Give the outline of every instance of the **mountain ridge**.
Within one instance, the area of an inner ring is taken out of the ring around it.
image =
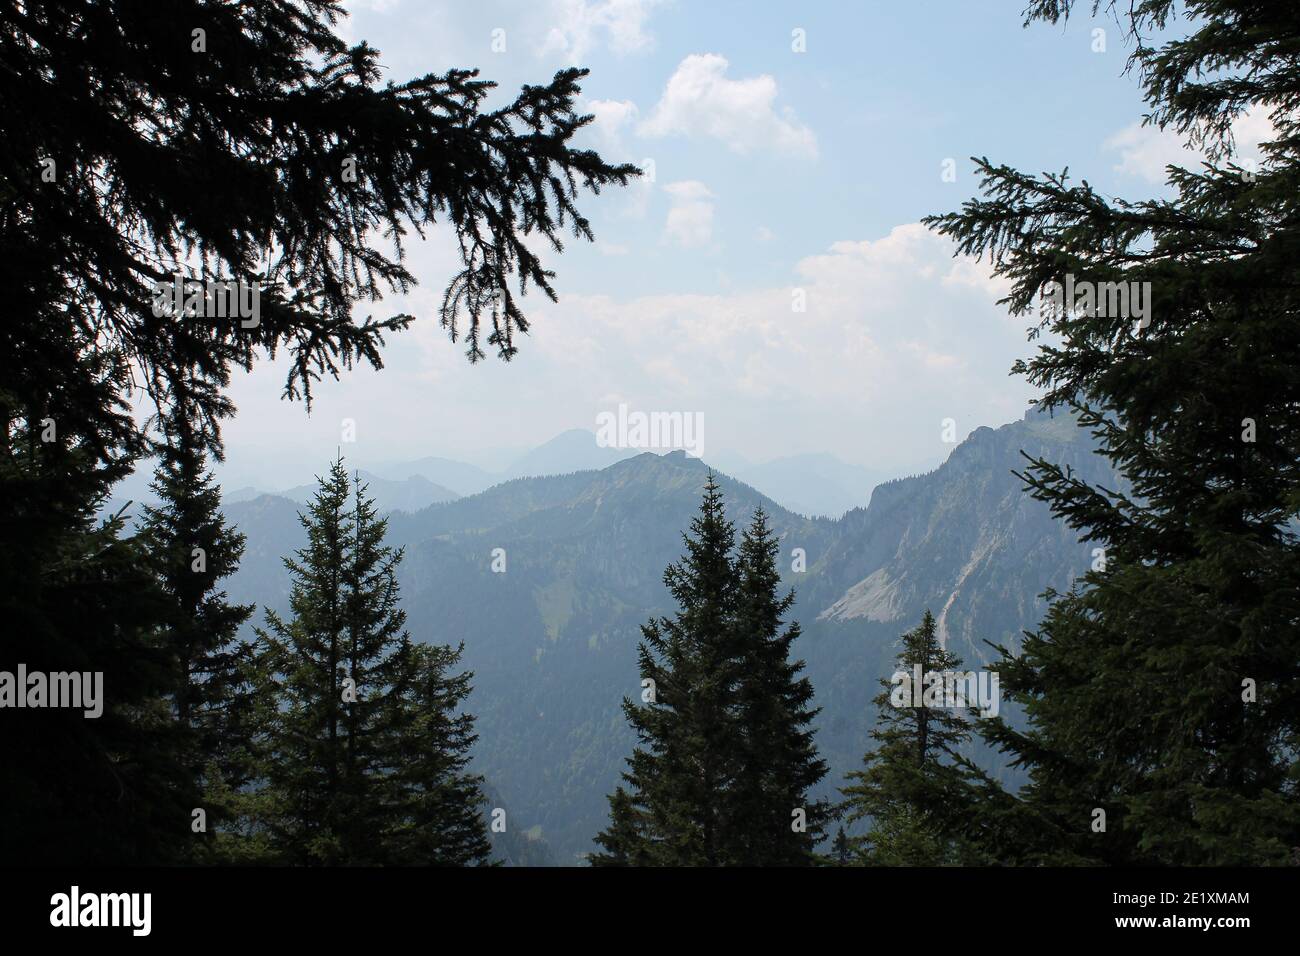
[[[390,516],[390,543],[406,549],[399,577],[410,630],[415,639],[465,644],[465,667],[475,673],[469,708],[479,718],[475,765],[564,862],[577,862],[604,821],[605,803],[633,743],[620,711],[622,697],[639,695],[636,650],[641,624],[673,608],[662,573],[682,552],[682,536],[697,508],[708,464],[679,452],[662,455],[646,452],[599,469],[554,476],[516,478],[473,495]],[[816,688],[818,744],[832,769],[821,791],[830,794],[867,748],[876,683],[891,671],[898,638],[928,606],[943,623],[945,639],[973,668],[988,660],[989,642],[1017,646],[1021,632],[1041,619],[1045,588],[1064,588],[1085,571],[1091,556],[1077,536],[1022,490],[1011,470],[1024,464],[1020,449],[1104,478],[1109,470],[1081,429],[1034,413],[998,429],[978,428],[935,470],[877,485],[868,503],[836,519],[803,517],[731,476],[718,473],[729,517],[741,527],[761,504],[780,540],[783,586],[797,589],[793,616],[805,631],[795,648]],[[267,497],[226,505],[227,516],[249,535],[249,553],[228,588],[232,598],[276,607],[287,598],[287,579],[269,557],[292,540],[269,541],[284,531],[291,503]],[[990,771],[1015,778],[992,754],[978,754]],[[806,571],[797,570],[796,547],[806,555]]]

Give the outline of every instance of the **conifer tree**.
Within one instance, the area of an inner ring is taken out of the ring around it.
[[[235,571],[244,549],[244,535],[228,527],[220,511],[220,490],[206,466],[205,456],[194,435],[183,397],[163,422],[164,437],[157,445],[159,459],[152,487],[160,504],[143,508],[139,537],[169,605],[163,630],[176,667],[170,696],[183,737],[190,779],[201,792],[207,833],[215,834],[233,819],[236,794],[249,783],[251,771],[252,706],[246,668],[250,647],[237,639],[239,629],[255,608],[229,604],[219,583]]]
[[[843,826],[839,825],[837,829],[836,835],[832,843],[832,853],[831,858],[835,865],[846,866],[852,863],[854,856],[852,845]]]
[[[22,664],[29,673],[89,675],[94,701],[82,698],[83,708],[46,706],[18,709],[7,699],[0,748],[5,783],[0,788],[0,860],[10,864],[155,864],[182,861],[190,845],[190,814],[198,795],[184,783],[182,744],[166,698],[174,689],[174,662],[160,632],[168,609],[137,541],[124,535],[124,516],[96,517],[114,483],[129,473],[144,449],[135,438],[124,408],[112,405],[111,359],[67,355],[83,378],[47,396],[24,390],[10,377],[0,389],[0,484],[14,494],[0,494],[0,608],[5,634],[0,643],[0,670],[14,676]],[[113,412],[97,420],[84,413],[103,401]],[[13,352],[6,361],[25,363],[31,356]],[[5,692],[27,694],[29,687],[10,687]]]
[[[268,610],[266,630],[258,629],[265,674],[272,682],[261,691],[276,704],[269,710],[262,755],[271,841],[284,861],[296,864],[348,863],[344,817],[349,801],[345,788],[344,719],[344,680],[347,675],[344,574],[351,523],[348,515],[349,481],[340,459],[334,462],[300,520],[307,534],[307,544],[284,563],[293,577],[289,621]]]
[[[933,616],[927,609],[919,626],[903,634],[895,677],[881,680],[883,691],[873,700],[878,710],[878,724],[870,735],[877,745],[864,756],[864,769],[848,773],[847,778],[856,782],[842,789],[849,822],[869,818],[872,827],[867,835],[848,840],[859,860],[872,865],[939,865],[970,861],[971,848],[951,836],[959,807],[969,808],[975,796],[974,771],[959,750],[972,733],[962,709],[936,696],[942,685],[930,681],[929,676],[958,671],[962,662],[941,644]],[[919,672],[923,684],[914,683]]]
[[[734,614],[737,580],[732,554],[735,527],[725,516],[721,491],[710,472],[699,511],[684,539],[686,556],[665,570],[664,581],[679,607],[676,614],[643,624],[638,658],[642,684],[654,697],[643,706],[624,699],[624,712],[639,738],[623,777],[626,784],[610,801],[617,814],[612,827],[596,839],[608,852],[592,856],[593,866],[636,861],[655,865],[720,866],[737,862],[741,847],[728,799],[744,748],[735,720],[736,691],[740,673]]]
[[[250,369],[261,356],[288,358],[285,397],[310,401],[315,382],[361,363],[381,368],[384,336],[409,327],[412,315],[370,316],[353,310],[415,284],[401,245],[439,225],[454,231],[462,262],[444,292],[435,320],[477,360],[490,351],[508,360],[528,325],[520,299],[530,286],[554,298],[553,275],[537,254],[539,240],[558,254],[566,231],[590,241],[591,226],[576,205],[581,195],[625,182],[638,171],[571,144],[591,118],[575,110],[585,70],[567,69],[495,108],[485,107],[494,85],[467,68],[428,73],[403,83],[384,82],[378,51],[340,36],[341,3],[325,0],[145,5],[119,0],[32,0],[0,9],[0,276],[8,319],[0,325],[6,379],[0,394],[0,527],[15,546],[0,566],[0,594],[15,596],[8,621],[22,621],[31,642],[14,645],[30,666],[101,665],[119,704],[113,719],[64,732],[27,725],[32,785],[13,787],[2,829],[16,841],[58,831],[44,846],[82,846],[87,860],[112,843],[124,863],[153,857],[159,846],[141,792],[119,774],[170,753],[146,732],[128,742],[129,721],[108,734],[113,721],[174,688],[172,664],[153,661],[146,587],[129,606],[92,588],[70,597],[56,582],[69,574],[101,580],[143,573],[120,564],[129,549],[96,536],[88,515],[147,448],[147,435],[126,406],[140,387],[160,411],[179,387],[188,388],[195,435],[202,450],[220,457],[220,423],[234,411],[226,392],[233,369]],[[257,315],[173,315],[157,293],[183,276],[260,290]],[[100,824],[84,810],[99,780],[116,796],[100,802],[128,814]],[[30,455],[25,445],[50,421],[66,454]],[[81,813],[48,795],[53,788],[80,793]],[[165,801],[175,782],[147,788]]]
[[[595,841],[604,851],[588,855],[590,865],[600,867],[642,867],[656,865],[653,847],[653,837],[648,824],[648,811],[634,802],[632,795],[623,786],[619,786],[609,798],[610,806],[610,825],[596,837]]]
[[[1044,406],[1074,408],[1131,488],[1094,488],[1052,461],[1032,460],[1024,477],[1032,493],[1097,547],[1099,559],[1074,590],[1056,595],[1040,628],[995,666],[1030,718],[1027,733],[990,720],[987,736],[1029,771],[1030,783],[1015,806],[1018,836],[1000,841],[1009,862],[1084,861],[1120,864],[1281,864],[1300,841],[1300,550],[1295,526],[1300,489],[1300,295],[1295,252],[1300,246],[1300,75],[1295,4],[1153,0],[1122,10],[1152,124],[1184,136],[1207,154],[1201,169],[1167,167],[1169,198],[1133,201],[1110,198],[1064,173],[1036,177],[979,159],[984,197],[928,222],[970,254],[986,255],[1013,286],[1006,302],[1017,315],[1029,312],[1046,289],[1054,296],[1037,323],[1053,340],[1016,369],[1042,390]],[[1274,129],[1257,170],[1233,158],[1231,128],[1246,109],[1268,115]],[[1071,0],[1036,0],[1027,19],[1057,23],[1072,12]],[[1106,290],[1104,299],[1066,301],[1058,290],[1068,281]],[[1131,306],[1146,292],[1142,316]]]
[[[782,622],[796,599],[793,590],[780,597],[780,575],[776,565],[780,546],[768,523],[767,514],[759,506],[742,536],[737,555],[736,629],[743,668],[738,685],[737,720],[743,736],[742,762],[734,786],[733,813],[744,847],[742,860],[745,865],[807,865],[814,861],[814,847],[821,841],[830,812],[828,800],[810,801],[808,793],[826,774],[826,764],[817,755],[811,724],[818,711],[810,706],[814,689],[806,676],[800,676],[804,662],[790,659],[792,646],[800,632],[798,624]]]
[[[799,626],[782,621],[794,602],[793,593],[779,596],[778,544],[760,507],[736,550],[733,524],[725,518],[721,491],[710,473],[700,509],[685,540],[687,556],[667,569],[664,579],[680,608],[675,616],[645,624],[640,652],[641,685],[654,693],[645,707],[625,700],[624,710],[640,739],[620,786],[610,798],[611,824],[595,840],[604,851],[591,856],[592,865],[811,865],[830,812],[825,800],[810,800],[809,791],[826,773],[812,740],[812,686],[790,654]]]
[[[265,708],[262,754],[265,782],[260,808],[266,820],[273,852],[282,861],[313,865],[461,865],[485,862],[488,853],[480,778],[465,771],[474,737],[472,716],[457,712],[470,691],[470,674],[452,674],[461,650],[411,643],[395,574],[403,552],[383,544],[387,526],[359,479],[351,483],[340,460],[335,461],[302,519],[309,543],[286,563],[294,577],[290,621],[268,612],[268,630],[259,631],[261,664],[271,705]]]
[[[399,608],[396,570],[403,553],[383,544],[388,520],[380,518],[359,477],[349,484],[345,474],[342,487],[349,487],[350,509],[342,516],[343,536],[339,581],[341,596],[341,645],[337,666],[341,674],[342,703],[338,718],[341,755],[337,816],[343,859],[351,863],[386,862],[387,849],[379,838],[391,824],[397,808],[391,780],[398,763],[394,749],[407,721],[403,701],[415,672],[414,650],[405,629],[405,612]]]
[[[421,644],[411,646],[410,664],[412,679],[407,682],[407,695],[399,700],[403,710],[399,731],[396,772],[397,821],[385,835],[386,861],[393,864],[458,866],[486,864],[491,852],[484,812],[486,805],[481,776],[468,773],[469,751],[478,737],[473,731],[474,717],[460,710],[471,690],[471,672],[453,673],[462,656],[463,646]]]

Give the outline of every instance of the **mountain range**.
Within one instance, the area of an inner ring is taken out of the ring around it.
[[[516,456],[508,467],[495,471],[445,457],[428,456],[412,460],[384,461],[372,464],[348,460],[349,468],[356,468],[381,512],[401,511],[414,512],[429,505],[479,493],[498,484],[517,478],[550,476],[601,469],[642,453],[636,449],[599,446],[594,432],[571,428],[537,447]],[[781,502],[786,508],[802,514],[836,517],[869,500],[872,488],[891,474],[850,464],[827,452],[781,457],[757,464],[737,454],[726,455],[719,469]],[[280,491],[248,484],[222,488],[226,503],[246,502],[270,493],[304,504],[315,490],[312,470],[298,473],[298,484]],[[112,513],[133,502],[151,504],[156,500],[149,486],[152,479],[146,466],[118,484],[100,511]],[[316,464],[316,474],[325,467],[323,462]]]
[[[847,463],[827,452],[780,457],[757,464],[734,453],[718,464],[721,470],[782,503],[787,509],[801,514],[837,517],[869,500],[873,486],[892,476],[884,471],[867,469]],[[502,482],[523,477],[543,477],[604,468],[640,454],[636,449],[600,447],[593,432],[573,428],[517,458],[506,470],[495,472],[446,458],[428,457],[412,461],[379,463],[372,468],[375,473],[396,481],[421,476],[462,496],[474,495]]]
[[[635,653],[642,623],[674,609],[662,579],[665,566],[682,555],[682,534],[695,514],[709,465],[681,452],[633,455],[592,470],[508,480],[468,495],[389,515],[389,542],[406,550],[399,578],[411,635],[418,640],[465,644],[464,665],[475,673],[468,707],[478,716],[475,764],[530,836],[560,863],[579,863],[606,819],[606,803],[633,743],[619,705],[640,692]],[[1114,475],[1073,420],[1032,411],[1022,420],[997,429],[977,428],[935,471],[878,484],[865,507],[854,507],[838,519],[806,517],[731,476],[719,475],[729,515],[740,527],[760,505],[781,538],[783,583],[797,592],[793,615],[804,630],[795,648],[816,688],[818,744],[831,769],[820,793],[832,796],[867,748],[878,682],[892,672],[899,636],[931,608],[949,646],[974,668],[990,659],[990,643],[1013,647],[1043,616],[1045,588],[1065,589],[1090,566],[1091,549],[1021,488],[1022,451],[1070,466],[1087,479],[1114,487]],[[248,536],[244,561],[226,586],[231,598],[284,612],[290,583],[280,559],[303,544],[295,500],[266,495],[225,503],[226,516]],[[1013,785],[1016,775],[976,747],[974,757]]]

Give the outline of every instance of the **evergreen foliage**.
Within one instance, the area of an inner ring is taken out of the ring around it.
[[[870,733],[877,746],[864,757],[864,768],[846,775],[853,783],[842,789],[849,823],[868,818],[871,827],[867,835],[846,840],[854,859],[864,864],[891,866],[930,866],[972,862],[973,848],[948,834],[961,826],[974,801],[977,774],[960,752],[972,733],[964,708],[950,706],[955,702],[935,699],[915,684],[915,677],[960,672],[961,661],[941,644],[933,616],[927,609],[919,625],[903,635],[896,672],[902,679],[881,679],[882,692],[874,699],[879,714],[877,728]]]
[[[378,517],[362,483],[350,481],[340,459],[334,462],[302,520],[309,542],[285,563],[294,576],[290,619],[268,612],[266,629],[259,629],[259,668],[265,700],[259,750],[264,783],[258,808],[274,858],[299,865],[460,864],[485,862],[488,853],[480,778],[465,772],[474,719],[457,711],[470,691],[470,674],[450,674],[461,653],[448,647],[413,645],[406,630],[395,572],[403,553],[383,544],[387,521]]]
[[[791,658],[794,642],[801,632],[797,623],[784,624],[794,603],[793,590],[780,596],[779,544],[760,505],[742,536],[736,557],[737,578],[736,617],[743,667],[738,689],[737,716],[743,739],[743,756],[736,784],[735,815],[740,824],[746,865],[807,865],[823,835],[831,811],[827,800],[807,801],[807,794],[826,775],[826,764],[818,755],[811,724],[818,711],[811,706],[814,692],[809,678],[801,676],[805,662]],[[803,811],[798,827],[792,818],[796,811]]]
[[[144,3],[137,0],[33,0],[0,8],[0,276],[8,314],[0,329],[5,374],[0,385],[0,527],[10,547],[0,559],[0,608],[13,635],[0,654],[5,669],[102,671],[108,703],[102,719],[39,709],[8,714],[0,755],[13,775],[0,802],[0,848],[50,861],[165,862],[186,854],[191,809],[198,805],[191,734],[230,778],[202,799],[240,800],[230,741],[216,741],[235,678],[227,638],[240,610],[223,606],[211,587],[239,559],[233,535],[211,552],[207,576],[182,583],[169,552],[186,522],[214,503],[194,464],[205,454],[221,460],[220,422],[235,411],[226,391],[233,369],[251,369],[259,356],[288,357],[284,396],[311,401],[313,384],[362,362],[378,369],[385,335],[405,329],[414,317],[353,315],[388,292],[406,293],[417,280],[405,263],[406,242],[441,224],[455,233],[462,263],[444,293],[437,320],[475,361],[491,350],[508,360],[528,326],[519,298],[531,285],[554,299],[553,277],[535,250],[593,236],[577,199],[637,174],[571,142],[591,119],[575,111],[583,69],[565,69],[493,110],[484,106],[495,85],[462,68],[385,84],[378,51],[340,36],[343,5],[332,0]],[[165,419],[189,422],[164,434],[189,446],[164,451],[163,494],[193,494],[194,515],[154,513],[149,555],[122,537],[123,521],[99,527],[93,513],[149,449],[147,430],[127,405],[141,388]],[[155,293],[183,276],[259,288],[254,316],[174,314]]]
[[[777,543],[760,508],[736,552],[734,526],[726,517],[720,488],[710,473],[698,514],[684,538],[686,556],[665,570],[664,581],[679,606],[677,614],[644,624],[639,656],[642,687],[653,693],[643,706],[624,700],[624,712],[639,737],[620,788],[610,797],[611,823],[595,840],[603,851],[590,857],[594,866],[658,865],[701,866],[810,864],[829,811],[824,802],[809,802],[807,792],[826,772],[812,742],[811,684],[798,676],[803,664],[787,660],[798,627],[782,623],[794,595],[778,596]]]
[[[1149,0],[1115,12],[1127,26],[1151,124],[1183,134],[1207,153],[1202,169],[1168,168],[1169,199],[1113,200],[1065,173],[1034,176],[978,159],[985,196],[927,221],[968,253],[987,256],[1011,285],[1007,306],[1025,314],[1050,282],[1149,284],[1147,324],[1127,310],[1062,301],[1043,307],[1038,327],[1050,340],[1016,369],[1042,390],[1046,407],[1072,406],[1132,488],[1126,493],[1089,484],[1050,460],[1031,460],[1024,477],[1031,493],[1098,547],[1101,559],[1068,594],[1055,594],[1047,617],[1018,654],[1002,648],[1002,683],[1029,716],[1025,733],[998,719],[984,725],[987,736],[1029,771],[1032,782],[1013,804],[1000,796],[990,847],[1005,861],[1197,865],[1282,864],[1300,841],[1300,550],[1296,522],[1300,493],[1300,339],[1295,333],[1300,296],[1300,69],[1294,41],[1300,15],[1294,3]],[[1252,106],[1268,113],[1274,130],[1259,170],[1246,169],[1232,158],[1231,123]],[[1057,22],[1071,13],[1070,0],[1031,3],[1027,19]],[[1097,809],[1106,811],[1106,830],[1094,827]]]
[[[201,793],[200,807],[206,815],[204,832],[215,836],[235,819],[239,791],[249,784],[252,771],[250,747],[253,709],[248,669],[250,646],[238,640],[238,630],[254,611],[252,606],[230,605],[219,583],[235,571],[244,549],[244,535],[228,527],[220,511],[221,494],[192,431],[184,403],[179,401],[163,424],[164,437],[157,445],[158,462],[152,487],[159,504],[143,507],[138,537],[168,603],[163,632],[175,669],[169,696],[184,744],[187,778]]]

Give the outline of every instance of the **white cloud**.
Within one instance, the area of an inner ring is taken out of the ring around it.
[[[356,27],[357,17],[366,18],[388,14],[401,4],[401,0],[344,0],[343,7],[346,14],[335,26],[336,31],[347,43],[355,43],[360,39]]]
[[[561,53],[571,62],[582,61],[604,40],[612,51],[619,54],[634,53],[652,48],[655,40],[644,28],[654,7],[659,6],[662,0],[555,0],[551,5],[551,15],[555,22],[539,52],[543,55]]]
[[[1177,132],[1169,128],[1164,129],[1135,122],[1112,136],[1103,143],[1104,149],[1120,154],[1114,170],[1161,186],[1167,182],[1166,166],[1173,165],[1197,171],[1205,158],[1200,151],[1189,148]],[[1262,160],[1259,144],[1274,137],[1276,132],[1264,106],[1255,105],[1237,118],[1231,126],[1236,148],[1233,161],[1247,167]]]
[[[359,443],[346,451],[362,468],[373,462],[430,454],[476,459],[485,447],[530,447],[569,427],[592,427],[597,413],[622,401],[642,410],[699,411],[705,415],[710,448],[737,450],[753,459],[827,449],[845,458],[904,473],[941,461],[952,448],[941,441],[941,421],[952,416],[961,430],[1020,418],[1033,389],[1007,372],[1015,359],[1030,354],[1021,322],[1008,322],[988,286],[973,279],[982,267],[952,256],[951,242],[911,223],[874,239],[838,242],[763,285],[712,294],[657,294],[632,298],[565,293],[558,304],[530,296],[527,311],[533,323],[516,362],[469,365],[433,319],[442,290],[429,282],[375,312],[409,311],[421,317],[409,334],[393,338],[382,373],[362,369],[320,384],[310,419],[300,405],[277,401],[285,363],[262,363],[252,375],[237,375],[231,393],[244,413],[228,425],[233,464],[245,483],[282,488],[308,479],[336,453],[341,419],[355,419]],[[455,260],[454,243],[441,237],[414,252],[421,275],[447,275]],[[710,191],[699,182],[671,182],[664,193],[678,203],[710,203]],[[807,311],[792,311],[794,286],[806,291]],[[256,475],[275,466],[285,479],[271,486]]]
[[[756,232],[756,239],[761,242],[767,242],[772,241],[775,237],[775,235],[771,229],[766,226],[759,226]]]
[[[953,254],[951,242],[911,223],[875,240],[841,242],[798,262],[792,282],[719,294],[665,294],[622,300],[609,296],[567,296],[537,323],[529,343],[540,366],[580,361],[581,392],[592,402],[615,392],[637,407],[705,412],[715,448],[770,449],[828,448],[886,465],[940,460],[951,448],[941,443],[941,420],[953,416],[962,427],[1006,422],[1022,416],[1032,389],[1022,380],[1007,376],[1013,360],[1031,353],[1021,322],[1008,322],[989,283],[968,282],[981,267]],[[807,311],[796,314],[791,306],[794,285],[806,291]],[[699,184],[675,184],[680,194],[701,195]]]
[[[629,100],[593,100],[586,104],[585,109],[595,117],[591,125],[602,140],[606,148],[622,151],[622,132],[634,122],[638,114],[638,109],[635,103]]]
[[[1119,153],[1119,160],[1114,167],[1117,172],[1138,177],[1153,183],[1164,183],[1166,179],[1165,166],[1170,165],[1194,166],[1197,161],[1195,154],[1184,148],[1182,141],[1172,130],[1161,130],[1157,128],[1134,123],[1109,138],[1103,145],[1105,149]]]
[[[776,79],[767,74],[736,80],[726,78],[729,61],[717,54],[693,54],[684,59],[668,82],[661,98],[649,117],[638,128],[643,135],[654,137],[673,135],[708,136],[721,140],[736,152],[746,153],[759,148],[809,157],[817,156],[817,143],[812,131],[797,122],[789,112],[779,116],[774,107],[777,91]]]
[[[713,195],[701,182],[691,180],[666,184],[663,188],[670,198],[671,206],[668,213],[664,232],[667,239],[685,247],[697,247],[705,245],[711,240],[714,214]]]
[[[714,196],[703,183],[693,180],[687,180],[666,184],[663,190],[676,200],[685,202],[709,199]]]
[[[631,100],[596,99],[584,102],[580,108],[595,118],[587,128],[598,141],[594,144],[606,159],[615,162],[630,162],[643,169],[643,175],[634,178],[619,193],[622,199],[618,206],[618,214],[624,218],[641,219],[646,216],[650,199],[655,190],[654,159],[640,155],[626,142],[624,134],[634,126],[639,113],[637,105]]]
[[[626,200],[621,205],[619,214],[625,218],[636,220],[642,219],[647,215],[650,199],[655,190],[655,185],[649,176],[643,175],[631,181],[624,191]]]

